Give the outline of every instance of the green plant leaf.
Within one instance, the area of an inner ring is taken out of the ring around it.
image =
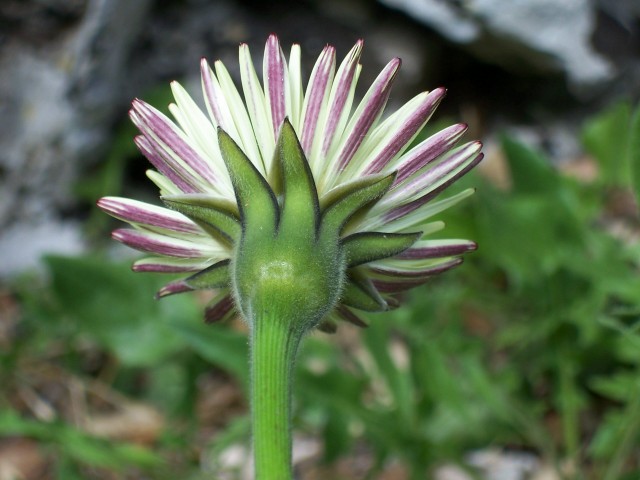
[[[180,340],[172,334],[167,322],[177,315],[189,317],[198,313],[192,299],[187,296],[178,296],[158,302],[154,300],[154,293],[162,279],[155,276],[133,275],[129,266],[89,257],[74,258],[70,257],[49,256],[44,259],[51,278],[51,288],[61,316],[73,322],[77,335],[85,335],[98,341],[117,356],[122,363],[131,366],[150,366],[185,346]]]
[[[248,351],[246,335],[221,327],[213,327],[198,323],[190,323],[184,322],[174,322],[170,324],[175,334],[181,338],[202,357],[232,374],[242,381],[244,385],[248,386],[248,367],[247,363]]]
[[[629,186],[631,177],[630,173],[630,160],[628,150],[630,138],[630,126],[631,108],[627,102],[619,102],[587,122],[583,129],[582,138],[585,147],[598,162],[603,180],[606,185],[622,187]]]

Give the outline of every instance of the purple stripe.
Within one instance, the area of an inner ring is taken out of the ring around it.
[[[459,255],[463,254],[467,252],[476,250],[478,245],[474,242],[465,242],[467,243],[462,243],[438,246],[410,248],[399,254],[395,258],[410,260],[423,259],[438,258]]]
[[[147,207],[143,202],[135,202],[135,205],[125,202],[120,201],[116,198],[105,197],[97,201],[97,206],[107,213],[122,220],[161,228],[177,232],[186,233],[202,233],[198,226],[186,218],[184,220],[177,218],[170,210],[165,214]]]
[[[268,87],[269,103],[270,103],[274,134],[276,139],[285,116],[285,77],[284,58],[277,36],[273,34],[268,38],[265,50],[265,71],[266,75],[264,80]]]
[[[421,197],[406,204],[389,211],[383,217],[383,222],[388,223],[396,219],[404,216],[430,201],[449,186],[467,173],[481,161],[484,155],[482,153],[478,153],[474,159],[463,169],[447,181],[443,183],[436,188],[430,191]]]
[[[397,176],[393,184],[397,185],[404,181],[410,176],[452,148],[462,135],[467,131],[467,124],[455,124],[433,135],[423,143],[410,152],[399,167]]]
[[[362,50],[364,44],[363,40],[358,40],[343,62],[338,72],[338,76],[334,79],[335,91],[333,102],[330,107],[324,134],[324,142],[322,148],[322,154],[326,155],[332,143],[335,133],[337,127],[343,111],[353,83],[355,74]]]
[[[307,91],[307,107],[304,113],[304,124],[302,128],[301,144],[305,153],[310,154],[317,126],[318,120],[322,106],[328,93],[328,88],[334,73],[335,63],[335,51],[334,47],[327,45],[323,50],[313,70]]]
[[[205,98],[210,108],[210,110],[216,124],[226,130],[226,126],[223,121],[224,117],[220,109],[218,102],[218,97],[215,84],[213,78],[213,73],[206,59],[202,57],[201,62],[201,76],[203,88],[205,94]]]
[[[166,263],[156,262],[158,263],[139,263],[137,262],[133,264],[132,269],[135,272],[143,272],[166,273],[180,273],[195,272],[200,270],[204,267],[196,265],[188,266],[174,265]]]
[[[234,302],[231,295],[226,295],[220,300],[213,304],[206,307],[205,312],[205,322],[208,324],[217,322],[224,319],[235,307]]]
[[[369,97],[347,140],[340,153],[338,159],[338,171],[344,170],[368,133],[371,127],[382,111],[386,103],[389,96],[391,85],[400,66],[401,62],[399,58],[391,60],[377,78],[365,96],[365,98]]]
[[[156,148],[160,151],[164,151],[168,150],[173,152],[198,174],[203,179],[212,184],[218,183],[216,177],[207,163],[178,133],[178,127],[159,111],[138,99],[133,101],[133,111],[138,115],[141,122],[138,126],[145,134],[147,129],[159,138],[160,142],[153,139],[150,135],[146,135],[150,142],[155,143]]]
[[[336,308],[335,312],[341,319],[346,321],[352,324],[362,328],[367,328],[368,324],[365,322],[348,308],[344,305],[340,305]]]
[[[130,229],[118,229],[112,232],[112,238],[132,248],[146,252],[175,257],[186,258],[197,258],[205,255],[200,249],[194,248],[190,248],[172,243],[168,237],[167,242],[138,231]]]
[[[411,114],[407,120],[403,122],[402,128],[395,133],[387,144],[375,159],[370,162],[364,172],[365,175],[379,173],[398,152],[409,143],[416,133],[424,126],[446,94],[446,89],[441,87],[429,93],[424,100]]]
[[[463,262],[463,258],[454,258],[438,265],[419,270],[399,270],[389,267],[385,268],[373,267],[369,267],[370,271],[384,278],[373,278],[374,284],[376,280],[405,279],[411,279],[410,281],[427,278],[444,272],[454,267],[459,265]]]
[[[183,292],[193,291],[194,289],[190,287],[182,280],[176,280],[178,281],[171,282],[162,287],[156,294],[156,299]]]
[[[429,169],[416,176],[387,196],[387,201],[394,201],[398,199],[407,198],[413,194],[419,192],[440,181],[450,173],[465,163],[471,158],[478,153],[481,147],[481,142],[475,141],[466,146],[462,147],[459,151],[454,153]],[[476,145],[475,149],[471,148]]]
[[[140,135],[134,138],[134,142],[141,152],[158,171],[167,178],[184,193],[195,193],[201,191],[195,187],[196,181],[194,177],[186,172],[182,168],[178,167],[183,175],[187,173],[188,179],[183,179],[176,171],[176,166],[174,160],[158,153],[147,137]]]

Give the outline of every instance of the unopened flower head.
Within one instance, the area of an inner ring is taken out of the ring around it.
[[[205,288],[215,289],[218,293],[205,311],[208,322],[221,320],[240,312],[246,319],[254,308],[266,308],[255,291],[275,278],[279,284],[300,286],[285,300],[291,304],[316,303],[309,326],[331,331],[340,319],[363,326],[355,311],[383,311],[397,306],[397,294],[422,284],[434,275],[460,264],[462,254],[475,248],[473,241],[427,239],[444,224],[431,218],[473,193],[471,188],[443,199],[438,194],[482,160],[479,141],[457,145],[467,126],[459,123],[434,134],[409,149],[446,93],[443,88],[418,94],[396,112],[382,116],[401,60],[392,59],[358,102],[355,98],[363,43],[359,40],[338,66],[334,47],[324,47],[303,89],[300,46],[293,45],[287,60],[275,35],[266,42],[261,85],[247,45],[239,46],[241,89],[237,88],[224,65],[219,60],[211,67],[204,58],[201,63],[202,87],[206,112],[201,110],[178,82],[173,82],[172,120],[141,100],[134,100],[130,116],[140,131],[135,143],[155,168],[146,174],[157,185],[166,208],[124,198],[106,197],[97,203],[105,212],[129,223],[134,228],[115,230],[114,239],[152,255],[134,263],[134,271],[184,273],[186,278],[167,284],[158,296]],[[267,301],[278,295],[276,284],[264,287]],[[313,291],[325,289],[316,297]]]

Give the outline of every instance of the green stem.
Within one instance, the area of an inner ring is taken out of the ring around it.
[[[252,323],[251,342],[251,395],[253,442],[255,469],[255,479],[260,480],[292,480],[291,451],[292,447],[291,430],[291,396],[293,368],[297,351],[302,335],[292,327],[290,322],[268,314],[261,316],[257,316]]]

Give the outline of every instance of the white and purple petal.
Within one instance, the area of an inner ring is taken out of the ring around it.
[[[199,192],[200,188],[198,180],[189,170],[185,170],[179,163],[175,162],[173,158],[162,155],[157,151],[147,137],[143,135],[139,135],[134,138],[134,142],[141,152],[158,171],[172,184],[181,192],[186,193],[192,193]],[[173,190],[170,186],[163,182],[165,189]]]
[[[362,228],[392,232],[402,232],[410,230],[415,230],[418,225],[420,230],[424,231],[424,222],[430,219],[434,216],[450,208],[476,192],[472,187],[449,197],[432,202],[424,202],[420,199],[410,203],[394,207],[375,215],[368,216],[363,222]]]
[[[263,171],[265,162],[263,163],[250,118],[245,105],[229,73],[224,65],[221,61],[215,61],[215,70],[223,94],[228,103],[232,120],[236,134],[231,136],[247,156],[259,170]]]
[[[415,97],[404,106],[381,123],[363,143],[351,163],[355,175],[366,175],[379,173],[383,171],[390,171],[386,167],[405,150],[428,121],[447,92],[444,88],[439,88],[430,92],[424,92]]]
[[[321,125],[319,129],[320,120],[325,113],[323,110],[327,105],[327,100],[330,92],[335,71],[335,48],[328,45],[323,49],[312,71],[307,88],[304,100],[300,134],[300,143],[307,156],[310,156],[314,142],[321,142]]]
[[[479,141],[468,143],[449,152],[437,162],[418,172],[407,179],[395,189],[387,194],[378,205],[378,209],[383,209],[394,204],[405,204],[421,198],[423,204],[430,200],[438,193],[473,168],[483,158],[480,152],[482,145]]]
[[[136,272],[173,273],[187,273],[196,272],[207,268],[210,264],[207,258],[182,258],[161,256],[163,257],[148,257],[138,260],[133,264],[132,269]]]
[[[358,40],[341,64],[335,76],[328,101],[327,117],[324,121],[324,128],[322,134],[323,138],[321,152],[317,153],[313,152],[312,157],[313,161],[317,157],[323,158],[327,157],[337,142],[335,140],[341,138],[341,132],[343,132],[351,112],[351,107],[360,70],[359,62],[364,42],[362,40]]]
[[[345,129],[345,133],[336,154],[329,159],[327,165],[324,185],[329,188],[339,183],[338,179],[346,168],[369,132],[380,117],[387,102],[392,84],[401,63],[400,59],[396,58],[390,61],[378,76],[363,98]]]
[[[404,269],[400,268],[376,266],[370,267],[368,271],[374,285],[379,292],[384,293],[392,293],[399,292],[413,288],[423,284],[431,278],[459,265],[463,262],[463,258],[451,258],[420,269]]]
[[[176,294],[195,290],[187,284],[183,279],[181,279],[169,283],[163,286],[156,294],[157,299]]]
[[[121,220],[134,224],[142,225],[150,229],[157,229],[164,231],[175,232],[179,234],[203,235],[204,233],[201,228],[184,215],[166,208],[161,207],[130,199],[118,197],[104,197],[97,201],[97,206],[110,215]]]
[[[147,231],[142,231],[135,229],[117,229],[112,233],[112,237],[116,240],[132,248],[146,252],[156,254],[174,257],[189,258],[223,258],[228,255],[223,247],[214,243],[213,237],[208,244],[168,236]]]
[[[241,44],[239,50],[239,57],[241,81],[246,105],[247,109],[260,152],[263,165],[261,171],[266,172],[270,171],[270,165],[275,145],[270,115],[267,108],[267,104],[264,91],[261,85],[255,70],[248,45]]]
[[[429,240],[416,242],[412,247],[397,255],[393,258],[404,260],[421,260],[455,256],[459,256],[463,254],[477,249],[477,243],[467,240],[445,239],[447,240]]]
[[[404,155],[392,166],[398,173],[392,189],[404,182],[411,176],[453,148],[467,130],[467,124],[456,124],[442,130],[431,136],[412,149]]]
[[[274,139],[278,137],[279,130],[286,115],[286,91],[287,87],[286,72],[286,62],[277,36],[271,34],[268,39],[265,48],[263,66],[263,79],[267,105],[271,117]]]
[[[299,44],[293,44],[291,48],[288,67],[289,71],[290,103],[288,106],[289,111],[288,114],[289,118],[299,137],[300,127],[300,120],[304,98],[304,94],[302,85],[301,64],[301,49]]]
[[[131,118],[146,138],[153,149],[171,168],[176,173],[183,179],[189,179],[189,183],[193,183],[202,191],[216,191],[217,178],[208,162],[203,157],[194,147],[188,137],[169,119],[156,109],[137,99],[132,104]]]
[[[230,195],[233,191],[229,177],[226,171],[217,140],[217,132],[213,125],[208,119],[181,85],[177,82],[172,82],[171,87],[176,103],[169,106],[171,112],[182,129],[192,141],[202,157],[209,163],[212,170],[216,172],[217,179],[216,186],[222,192],[225,188]]]

